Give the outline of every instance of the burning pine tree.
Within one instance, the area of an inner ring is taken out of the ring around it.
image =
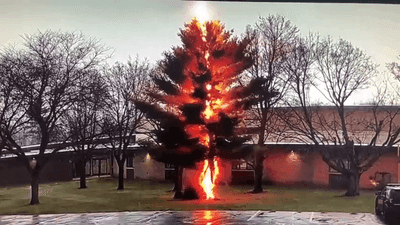
[[[159,72],[153,78],[157,88],[148,92],[158,105],[135,101],[136,107],[145,112],[148,117],[158,122],[160,129],[155,131],[157,139],[161,146],[149,149],[152,158],[165,163],[173,164],[178,168],[179,180],[177,184],[175,198],[182,197],[182,168],[187,167],[194,167],[197,162],[203,162],[202,173],[198,180],[200,185],[203,189],[206,199],[215,199],[214,188],[219,171],[219,158],[226,159],[242,158],[247,154],[251,153],[252,148],[241,145],[249,139],[243,136],[239,129],[235,129],[242,121],[244,110],[250,106],[257,91],[261,88],[260,82],[252,81],[245,87],[239,85],[239,76],[243,71],[251,66],[253,61],[247,51],[250,39],[241,39],[231,36],[232,32],[225,31],[224,26],[218,21],[207,22],[202,26],[195,18],[181,30],[179,35],[183,43],[182,47],[174,47],[171,52],[164,53],[164,58],[160,63]]]

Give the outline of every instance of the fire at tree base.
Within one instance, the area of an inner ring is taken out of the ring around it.
[[[175,192],[174,199],[191,200],[199,199],[202,200],[218,200],[217,186],[221,178],[220,173],[221,160],[216,157],[212,160],[208,159],[201,162],[197,163],[195,168],[186,168],[183,174],[183,189],[182,193]]]

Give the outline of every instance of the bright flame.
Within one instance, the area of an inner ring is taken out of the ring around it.
[[[196,1],[196,2],[193,7],[193,12],[195,16],[202,25],[205,21],[209,20],[209,13],[207,5],[207,3],[203,1]]]
[[[208,210],[207,210],[205,211],[204,212],[204,219],[209,220],[210,220],[214,217],[212,217],[212,212]]]
[[[376,187],[378,183],[376,181],[372,180],[370,180],[371,184],[372,184]]]
[[[201,185],[206,195],[206,199],[213,199],[215,198],[214,191],[216,179],[219,174],[219,170],[218,163],[216,159],[213,159],[214,170],[214,174],[211,174],[211,170],[209,164],[209,160],[205,160],[204,163],[203,171],[199,179]]]
[[[204,117],[208,120],[214,120],[219,115],[215,112],[218,111],[219,111],[224,108],[224,104],[223,100],[219,99],[217,99],[213,101],[206,101],[206,108],[203,113]],[[207,86],[206,88],[208,89]]]
[[[215,103],[218,107],[222,108],[223,101],[221,99],[217,99],[215,102]]]
[[[226,221],[222,219],[220,214],[219,211],[209,210],[204,210],[206,211],[202,211],[202,213],[196,213],[192,216],[198,217],[196,218],[195,219],[196,223],[195,224],[215,225],[217,225],[225,224],[226,222]]]
[[[200,176],[200,182],[202,187],[206,194],[206,199],[214,198],[215,197],[212,190],[213,189],[213,185],[211,179],[211,173],[210,169],[208,165],[208,160],[205,160],[204,165],[202,176]]]
[[[147,153],[145,158],[145,162],[148,163],[150,161],[151,157],[149,153]]]
[[[211,105],[209,101],[206,101],[206,110],[205,108],[203,115],[204,113],[204,115],[207,120],[211,118],[212,115],[214,115],[214,111],[212,109]]]
[[[191,138],[199,138],[200,143],[205,146],[208,146],[209,144],[209,135],[204,126],[200,125],[197,125],[193,124],[195,125],[190,125],[186,126],[185,131],[189,134]]]
[[[217,160],[215,158],[214,163],[214,168],[215,168],[214,172],[213,183],[217,182],[216,181],[216,179],[219,174],[219,168]]]
[[[293,151],[292,150],[288,157],[289,161],[294,162],[298,161],[299,159],[299,155]]]

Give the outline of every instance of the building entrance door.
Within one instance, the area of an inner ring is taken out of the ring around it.
[[[97,176],[103,175],[110,174],[108,163],[107,164],[108,160],[107,158],[99,158],[95,159],[92,159],[92,171],[91,175],[99,175]]]
[[[105,175],[109,175],[111,174],[111,170],[110,167],[111,159],[107,158],[94,158],[87,161],[85,169],[86,175],[87,176],[93,176],[98,175],[96,176]],[[76,165],[77,164],[73,163],[73,175],[74,177],[78,177],[79,176],[78,172],[76,168]]]

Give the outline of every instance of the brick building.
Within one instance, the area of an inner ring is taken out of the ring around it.
[[[344,188],[347,180],[339,173],[331,168],[322,160],[321,155],[315,152],[298,151],[298,145],[306,149],[306,145],[299,143],[294,143],[295,139],[287,139],[278,143],[274,142],[274,138],[272,134],[266,149],[267,157],[264,162],[264,171],[263,181],[278,185],[302,185],[338,188]],[[133,146],[129,151],[129,156],[125,165],[125,179],[156,179],[161,180],[172,179],[174,171],[173,166],[155,161],[142,149]],[[396,143],[390,153],[383,156],[367,171],[361,176],[360,187],[369,189],[375,187],[374,182],[398,182],[400,178],[400,158]],[[365,127],[365,123],[360,123],[374,119],[372,106],[352,106],[347,108],[347,119],[352,122],[350,133],[351,137],[356,141],[356,145],[365,145],[373,137],[373,132]],[[46,166],[42,174],[41,182],[60,180],[69,180],[77,176],[74,164],[71,160],[72,154],[64,152]],[[243,160],[239,161],[227,161],[221,162],[221,174],[219,181],[223,183],[233,184],[240,183],[252,183],[254,173],[249,163]],[[86,167],[86,172],[88,176],[99,175],[118,176],[118,168],[115,160],[110,153],[103,149],[89,161]],[[14,159],[0,159],[0,173],[2,177],[0,185],[5,185],[29,183],[29,176],[26,170]],[[395,113],[398,107],[382,107],[380,112],[376,114],[377,118],[383,118],[387,112]],[[385,127],[377,140],[377,146],[383,143],[389,128]],[[320,112],[326,115],[332,114],[334,107],[322,107]],[[184,173],[188,181],[195,171],[188,169]],[[394,116],[394,124],[400,124],[400,116]],[[325,116],[331,121],[337,120],[336,116]],[[276,123],[281,125],[284,123]]]

